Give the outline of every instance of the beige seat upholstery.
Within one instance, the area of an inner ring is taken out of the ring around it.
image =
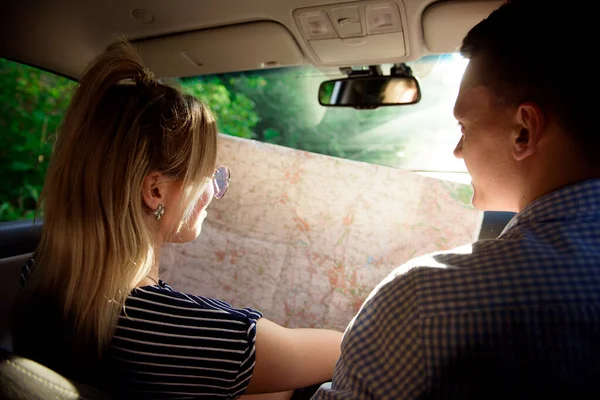
[[[8,399],[13,400],[62,399],[109,399],[107,395],[91,387],[71,381],[48,368],[32,360],[12,354],[12,339],[9,332],[9,313],[18,293],[20,272],[23,265],[27,259],[31,257],[31,253],[0,259],[0,303],[0,400]]]
[[[110,399],[107,395],[89,386],[81,385],[67,379],[48,368],[31,360],[0,350],[0,400],[31,400],[52,399],[61,400],[84,399],[97,400]]]

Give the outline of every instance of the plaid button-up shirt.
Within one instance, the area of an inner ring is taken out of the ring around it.
[[[600,179],[593,179],[568,186],[537,199],[515,216],[497,239],[480,241],[449,251],[439,252],[416,258],[398,268],[376,287],[347,329],[342,344],[342,355],[337,364],[331,385],[324,385],[312,399],[338,399],[509,398],[536,398],[553,395],[581,398],[592,392],[599,394],[600,376]]]

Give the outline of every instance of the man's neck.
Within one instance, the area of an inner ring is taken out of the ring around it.
[[[587,180],[600,178],[600,169],[583,168],[579,169],[563,165],[562,168],[553,168],[547,171],[545,175],[536,179],[529,179],[523,186],[522,195],[519,201],[519,212],[532,202],[541,197],[552,192],[573,184]]]

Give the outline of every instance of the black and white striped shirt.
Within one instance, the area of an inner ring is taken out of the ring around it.
[[[255,351],[256,321],[263,316],[260,312],[249,308],[238,309],[220,300],[177,292],[160,279],[158,285],[135,288],[127,299],[119,320],[109,349],[105,355],[103,366],[108,373],[107,387],[128,399],[184,399],[199,398],[234,399],[242,395],[247,388],[255,365]],[[24,287],[35,263],[33,256],[23,267],[19,287]]]
[[[177,399],[201,397],[235,399],[245,392],[251,377],[255,362],[256,321],[262,317],[261,313],[250,308],[238,309],[220,300],[186,294],[175,291],[162,281],[158,285],[135,288],[126,301],[124,309],[120,317],[106,360],[116,374],[120,391],[136,397]]]

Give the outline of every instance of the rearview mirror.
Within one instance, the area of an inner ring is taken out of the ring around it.
[[[417,80],[413,77],[403,76],[367,76],[326,81],[321,84],[319,90],[319,103],[324,106],[343,107],[352,107],[360,109],[372,109],[381,106],[401,105],[414,104],[420,101],[421,96],[420,87]]]

